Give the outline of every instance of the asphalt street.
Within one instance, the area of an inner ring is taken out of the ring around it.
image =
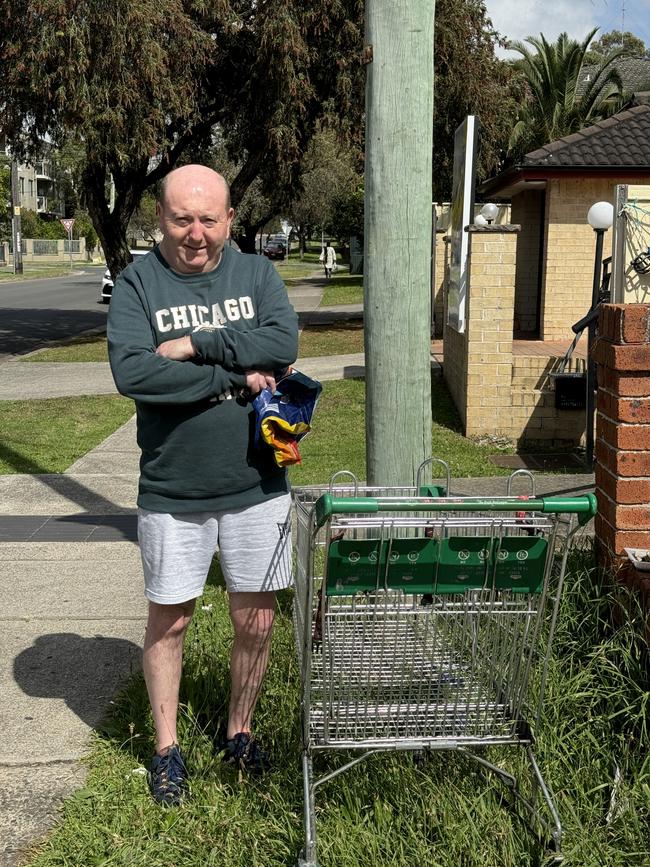
[[[0,282],[0,360],[32,351],[47,342],[73,336],[85,331],[105,326],[108,305],[98,304],[103,268],[90,267],[88,271],[58,278]]]

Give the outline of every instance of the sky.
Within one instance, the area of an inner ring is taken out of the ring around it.
[[[525,40],[529,35],[539,36],[542,32],[549,41],[553,41],[562,32],[566,32],[574,39],[581,41],[593,27],[598,26],[602,33],[623,27],[643,39],[650,49],[650,0],[485,0],[487,11],[496,30],[509,39]],[[499,56],[508,57],[519,56],[509,52],[498,51]]]

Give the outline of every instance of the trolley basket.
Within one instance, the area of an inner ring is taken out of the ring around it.
[[[294,601],[294,627],[302,694],[302,761],[304,784],[304,845],[298,865],[317,867],[315,793],[319,787],[374,752],[394,750],[460,750],[500,777],[531,827],[561,859],[561,821],[533,753],[534,732],[538,723],[569,548],[577,529],[595,515],[595,496],[560,497],[510,496],[486,498],[452,497],[448,471],[446,484],[396,488],[360,487],[354,478],[346,484],[295,489],[296,525],[296,581]],[[492,744],[524,748],[531,774],[524,793],[515,777],[472,751]],[[359,751],[359,755],[317,779],[312,765],[316,751]]]

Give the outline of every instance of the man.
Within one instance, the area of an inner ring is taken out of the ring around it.
[[[163,240],[150,254],[128,266],[116,280],[109,313],[108,338],[111,367],[118,390],[136,402],[138,441],[141,451],[138,503],[138,530],[149,610],[144,647],[143,666],[156,733],[156,749],[147,779],[154,799],[165,806],[178,804],[186,788],[187,772],[178,744],[176,725],[184,637],[217,546],[227,587],[234,638],[231,655],[231,696],[223,758],[252,773],[265,769],[269,759],[251,735],[251,719],[266,668],[275,609],[275,591],[290,584],[289,487],[286,472],[276,465],[269,447],[254,448],[252,397],[266,386],[275,387],[274,373],[293,363],[297,354],[297,319],[278,274],[265,257],[243,255],[225,246],[234,215],[225,178],[205,166],[187,165],[172,172],[165,178],[157,208]]]

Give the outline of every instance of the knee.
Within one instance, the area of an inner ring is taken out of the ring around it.
[[[184,635],[191,620],[194,608],[194,601],[177,605],[160,605],[156,603],[150,603],[149,610],[149,617],[147,627],[148,636],[151,641],[167,640],[172,641],[182,641]]]
[[[244,615],[232,617],[235,639],[252,645],[260,645],[265,643],[269,640],[272,630],[274,622],[274,611],[271,609],[260,609],[256,610],[250,610]]]

